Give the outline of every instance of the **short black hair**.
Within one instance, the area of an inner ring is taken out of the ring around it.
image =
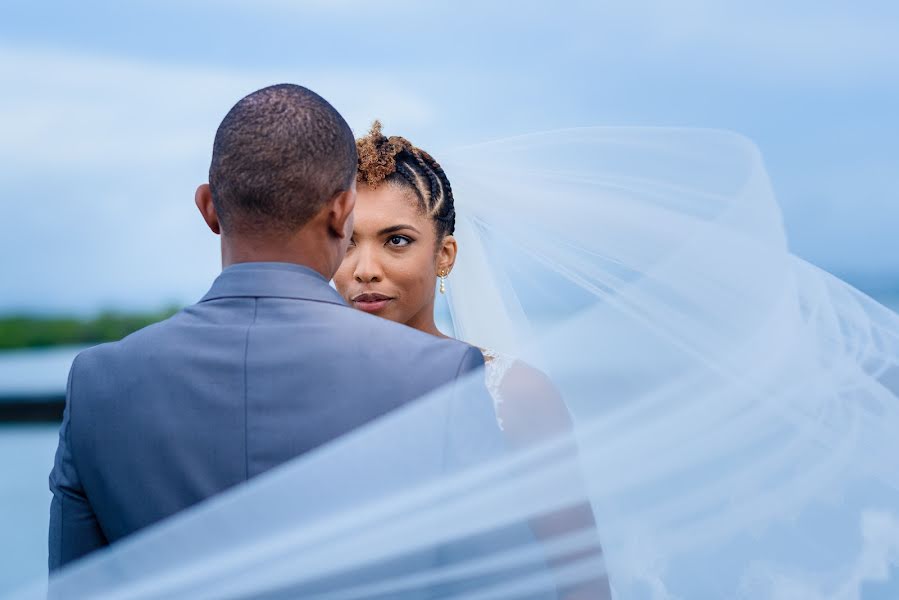
[[[241,99],[226,115],[216,133],[208,181],[223,233],[280,234],[292,232],[303,226],[336,194],[350,188],[356,175],[357,155],[353,134],[345,120],[327,101],[307,88],[291,84],[280,84],[261,89]]]

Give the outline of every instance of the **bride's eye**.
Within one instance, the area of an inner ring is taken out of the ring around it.
[[[389,246],[396,247],[403,247],[407,246],[412,243],[412,239],[405,236],[400,235],[396,235],[388,238],[387,243]]]

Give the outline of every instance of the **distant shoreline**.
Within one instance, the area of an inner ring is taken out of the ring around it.
[[[179,307],[170,307],[156,312],[130,313],[115,311],[105,311],[92,318],[81,318],[66,316],[9,315],[0,317],[0,351],[5,351],[47,348],[70,345],[85,345],[116,341],[142,328],[170,317],[178,311]]]

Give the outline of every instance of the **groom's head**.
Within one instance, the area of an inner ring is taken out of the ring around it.
[[[325,99],[299,85],[281,84],[259,90],[240,100],[225,117],[216,133],[208,182],[197,190],[197,204],[212,231],[222,234],[225,263],[267,260],[308,263],[329,277],[339,265],[351,231],[357,163],[356,145],[352,132],[342,117]]]

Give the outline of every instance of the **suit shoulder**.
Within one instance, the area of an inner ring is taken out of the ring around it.
[[[117,341],[98,344],[85,349],[78,353],[73,362],[73,371],[76,367],[80,370],[102,365],[107,366],[110,362],[132,353],[138,353],[142,347],[152,347],[160,338],[164,336],[181,314],[180,312],[175,315],[159,322],[148,325],[128,335]]]
[[[356,339],[360,339],[370,343],[376,343],[385,348],[407,350],[404,354],[423,360],[431,359],[451,363],[456,368],[474,347],[464,342],[450,338],[439,338],[411,327],[351,309],[346,310],[351,315],[345,322],[342,334]]]
[[[103,363],[111,356],[116,353],[116,349],[120,342],[106,342],[86,348],[77,353],[72,362],[72,372],[77,371],[88,370],[93,367]]]
[[[151,340],[163,334],[185,319],[188,312],[192,307],[188,307],[163,320],[151,324],[137,330],[120,340],[123,344],[134,343],[139,343],[145,340]]]

